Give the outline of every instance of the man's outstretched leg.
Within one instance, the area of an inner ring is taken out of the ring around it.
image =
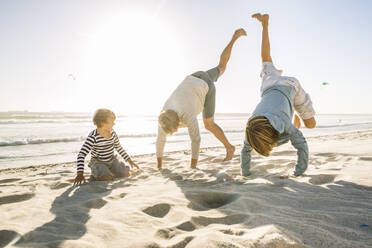
[[[226,161],[231,160],[234,154],[235,150],[235,146],[231,145],[227,139],[223,131],[214,121],[214,117],[212,117],[207,119],[203,118],[204,125],[206,129],[212,133],[225,147],[226,151],[226,155],[223,161]]]
[[[235,146],[229,143],[223,131],[214,121],[215,94],[215,91],[214,93],[210,91],[206,97],[204,109],[203,114],[203,120],[205,128],[213,134],[225,147],[226,151],[226,155],[223,161],[231,160],[234,154],[235,150]],[[219,63],[218,68],[219,73],[214,81],[223,74],[225,70],[231,54],[232,48],[235,42],[238,38],[242,36],[246,36],[246,33],[244,29],[239,29],[235,31],[235,32],[231,40],[225,48],[221,54]],[[213,87],[214,89],[214,84]]]

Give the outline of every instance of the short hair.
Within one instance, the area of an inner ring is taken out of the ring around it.
[[[270,123],[268,119],[263,116],[256,116],[248,121],[246,129],[246,138],[251,147],[255,150],[260,154],[264,156],[269,156],[273,148],[277,144],[279,137],[279,132],[275,129],[273,127]]]
[[[164,131],[164,132],[168,134],[172,132],[172,130],[177,129],[179,126],[180,120],[177,113],[173,110],[164,110],[166,111],[162,111],[158,118],[158,122],[160,126]]]
[[[112,117],[115,121],[116,117],[115,115],[111,110],[107,109],[102,109],[104,108],[96,110],[93,117],[93,121],[94,123],[98,128],[102,126],[102,124],[106,122],[108,118]]]

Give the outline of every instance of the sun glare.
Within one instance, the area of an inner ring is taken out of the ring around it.
[[[89,95],[100,96],[101,101],[106,101],[106,105],[125,113],[132,112],[148,112],[150,106],[133,105],[134,102],[143,102],[143,99],[147,99],[153,97],[155,92],[159,91],[158,82],[164,83],[165,73],[170,74],[177,73],[177,69],[182,67],[182,60],[179,55],[181,49],[173,34],[169,30],[166,25],[156,18],[139,14],[127,14],[112,18],[104,25],[89,43],[85,60],[84,79],[85,89],[89,88]],[[129,104],[132,106],[131,111],[127,109],[119,109]],[[158,109],[161,103],[155,103]],[[157,97],[154,101],[159,101]]]

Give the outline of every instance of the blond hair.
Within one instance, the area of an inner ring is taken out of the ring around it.
[[[269,156],[273,148],[277,144],[279,137],[279,132],[273,128],[268,119],[262,116],[257,116],[249,120],[247,124],[246,131],[246,137],[248,142],[254,150],[255,150],[260,154],[264,156]]]
[[[108,118],[113,118],[115,121],[116,117],[115,115],[111,110],[107,109],[100,109],[96,110],[93,117],[93,121],[95,125],[99,128],[103,125],[102,124],[106,122]]]
[[[172,132],[173,130],[178,129],[180,121],[180,120],[177,113],[173,110],[164,110],[166,111],[162,111],[158,118],[158,122],[160,126],[164,131],[164,132],[168,133],[168,134]]]

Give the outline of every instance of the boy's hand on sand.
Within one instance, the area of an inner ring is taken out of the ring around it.
[[[137,165],[132,161],[130,159],[129,163],[133,169],[134,166],[136,169],[141,169],[137,166],[139,165]]]
[[[294,117],[294,126],[298,129],[300,129],[301,125],[300,118],[299,119],[298,115],[295,114]]]
[[[245,30],[242,28],[237,30],[236,30],[234,34],[234,38],[238,38],[242,36],[246,36],[247,35]]]
[[[83,184],[86,183],[86,180],[82,172],[78,172],[80,173],[77,173],[77,175],[74,180],[73,186],[77,185],[81,185],[83,182]]]

